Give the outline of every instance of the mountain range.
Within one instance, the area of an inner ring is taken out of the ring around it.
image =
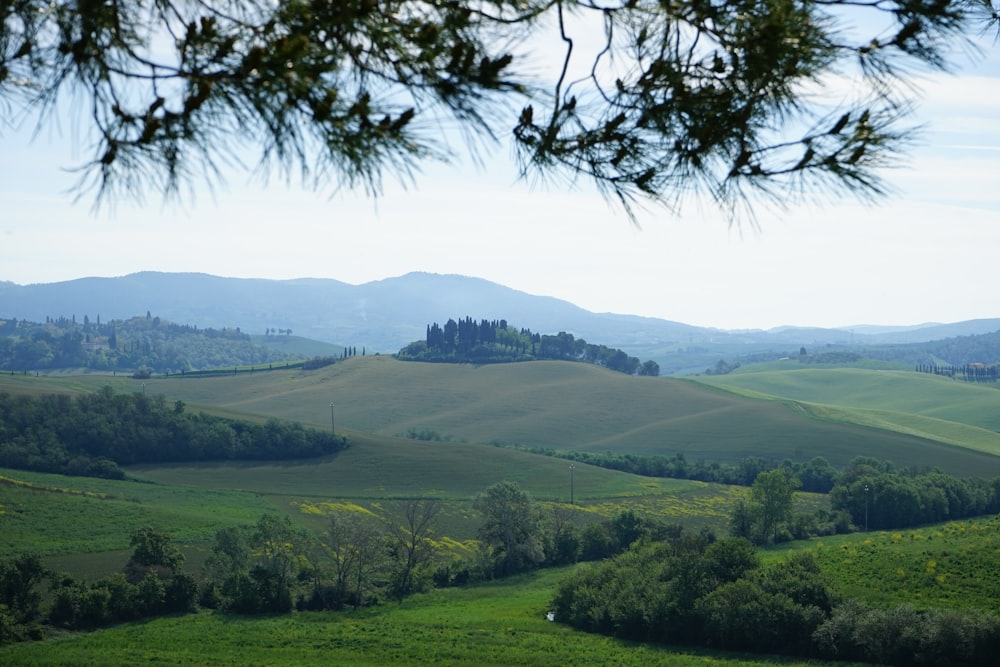
[[[425,337],[427,324],[470,316],[474,319],[506,319],[511,325],[550,335],[564,330],[590,342],[619,348],[635,356],[657,361],[665,374],[700,371],[719,358],[779,351],[798,352],[800,347],[817,348],[911,344],[953,337],[983,334],[1000,330],[1000,318],[894,327],[860,325],[849,330],[794,327],[734,331],[694,326],[675,321],[624,314],[590,312],[566,301],[519,291],[479,278],[418,272],[357,285],[330,279],[307,278],[287,280],[229,278],[197,273],[141,272],[119,277],[91,277],[55,283],[22,285],[0,281],[0,317],[43,322],[49,317],[123,319],[148,313],[176,323],[215,328],[238,327],[245,333],[262,334],[268,329],[291,330],[295,335],[381,353],[394,353],[407,344]]]

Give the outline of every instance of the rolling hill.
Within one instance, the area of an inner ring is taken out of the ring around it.
[[[900,374],[894,389],[879,388],[885,374],[873,371],[826,375],[828,370],[816,371],[814,385],[824,387],[823,377],[841,378],[843,386],[828,388],[825,401],[810,401],[808,394],[776,396],[759,390],[753,396],[739,395],[728,382],[751,374],[724,376],[713,386],[693,380],[631,377],[589,365],[566,362],[537,362],[484,366],[402,362],[386,356],[356,357],[316,371],[289,371],[203,378],[170,377],[145,380],[147,391],[227,415],[286,418],[323,428],[330,426],[332,408],[337,431],[373,436],[371,451],[386,447],[384,439],[404,442],[433,456],[446,450],[438,441],[427,446],[406,437],[416,431],[452,446],[466,443],[515,445],[553,449],[672,456],[681,452],[690,460],[737,462],[748,456],[803,461],[821,455],[840,468],[859,455],[874,456],[917,468],[936,467],[960,476],[1000,476],[1000,435],[988,429],[1000,392],[988,387],[939,383],[933,375]],[[89,377],[43,378],[0,376],[0,389],[80,391],[109,384],[121,391],[139,391],[139,382],[127,378]],[[834,403],[837,394],[858,396],[854,403]],[[938,425],[938,431],[912,426],[929,420]],[[909,408],[901,403],[905,388],[912,401]],[[872,419],[875,415],[896,415],[896,421]],[[934,415],[926,403],[943,406]]]

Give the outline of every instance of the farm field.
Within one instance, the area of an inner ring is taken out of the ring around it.
[[[93,375],[40,377],[0,376],[0,391],[69,392],[90,391],[108,384],[118,391],[145,391],[163,395],[170,401],[183,400],[190,408],[255,419],[280,417],[322,428],[330,427],[332,400],[336,430],[351,437],[372,436],[366,446],[373,456],[392,439],[413,434],[453,443],[485,443],[570,450],[672,456],[681,452],[690,460],[737,462],[748,456],[803,461],[821,455],[840,468],[858,455],[872,455],[918,467],[936,467],[959,476],[1000,476],[1000,436],[975,423],[911,412],[892,412],[891,406],[858,398],[858,405],[822,404],[756,392],[752,398],[733,391],[750,392],[719,378],[715,387],[702,381],[628,376],[585,364],[545,362],[483,366],[415,363],[374,356],[356,357],[316,371],[276,371],[203,378],[159,377],[141,382],[130,378]],[[980,387],[983,397],[975,410],[986,410],[1000,399],[1000,392]],[[929,390],[924,377],[910,373],[903,380],[915,382],[914,396]],[[881,372],[862,371],[851,380],[862,385]],[[958,406],[963,401],[945,396],[941,401]],[[934,419],[934,430],[924,423]]]
[[[941,376],[904,371],[870,370],[850,368],[817,369],[813,368],[755,371],[751,369],[726,375],[701,377],[696,381],[748,396],[783,401],[792,400],[808,405],[807,409],[824,418],[887,429],[1000,456],[1000,389],[992,385],[972,384]]]
[[[114,666],[146,664],[231,666],[328,664],[333,665],[552,665],[691,666],[746,667],[778,664],[791,665],[820,664],[794,660],[692,651],[631,643],[581,632],[544,619],[557,584],[568,569],[545,571],[476,587],[438,590],[406,599],[400,604],[388,604],[355,612],[305,612],[265,618],[236,617],[206,612],[129,624],[85,634],[69,635],[58,640],[0,647],[0,663],[25,667],[94,664]]]

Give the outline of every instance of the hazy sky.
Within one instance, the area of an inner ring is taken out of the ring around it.
[[[63,169],[84,161],[68,125],[30,140],[27,132],[2,131],[0,142],[0,279],[22,284],[54,282],[89,276],[116,276],[139,271],[202,272],[223,276],[269,278],[323,277],[355,284],[420,271],[477,276],[533,294],[555,296],[596,312],[630,313],[730,329],[794,325],[914,324],[1000,316],[1000,275],[1000,47],[993,48],[985,59],[965,67],[957,75],[926,78],[918,117],[928,128],[908,167],[888,174],[899,193],[875,207],[847,202],[760,216],[758,228],[732,229],[712,208],[687,207],[679,217],[658,211],[641,216],[641,229],[634,228],[623,214],[586,189],[573,191],[518,183],[509,145],[501,144],[484,170],[466,162],[455,167],[429,165],[407,191],[388,181],[385,194],[375,202],[356,192],[332,196],[274,182],[265,188],[239,173],[230,177],[227,189],[182,207],[163,207],[154,193],[144,208],[121,203],[114,212],[92,213],[89,200],[77,203],[66,192],[76,179]],[[504,316],[484,311],[472,317]]]

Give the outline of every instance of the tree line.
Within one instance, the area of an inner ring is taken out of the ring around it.
[[[568,450],[558,450],[548,447],[529,447],[517,445],[508,445],[518,450],[649,477],[684,479],[731,485],[750,486],[761,472],[781,467],[787,470],[801,481],[801,490],[818,493],[828,493],[834,486],[840,473],[825,457],[817,456],[804,463],[787,459],[780,461],[756,456],[746,457],[736,463],[699,459],[691,462],[682,451],[671,456],[661,455],[646,455]]]
[[[147,312],[146,316],[102,322],[99,315],[93,322],[85,315],[82,322],[73,317],[46,318],[45,324],[14,319],[0,322],[0,371],[21,372],[66,368],[84,368],[102,371],[131,371],[140,369],[157,373],[178,373],[197,369],[239,366],[290,360],[292,355],[253,343],[250,336],[237,327],[217,329],[170,323]]]
[[[379,514],[357,506],[330,512],[322,529],[313,533],[297,525],[287,516],[264,514],[253,524],[225,528],[217,531],[198,577],[183,570],[184,557],[168,535],[149,526],[133,531],[130,544],[135,551],[120,572],[90,583],[46,570],[37,554],[21,554],[0,563],[0,641],[42,638],[47,628],[86,629],[163,614],[182,613],[202,608],[242,614],[351,609],[402,598],[435,587],[461,586],[545,567],[605,558],[621,553],[640,538],[659,540],[680,535],[683,528],[623,510],[609,519],[579,524],[566,507],[546,510],[513,481],[493,484],[472,499],[472,509],[480,518],[475,549],[459,557],[445,548],[439,532],[444,503],[435,499],[415,498],[381,503]],[[50,593],[41,593],[47,581]]]
[[[125,475],[118,466],[139,463],[220,460],[269,460],[306,458],[335,453],[347,446],[345,439],[324,431],[306,428],[295,422],[271,419],[262,424],[189,412],[182,401],[168,402],[162,395],[148,396],[143,393],[116,393],[107,386],[95,392],[74,397],[61,394],[33,396],[0,392],[0,466],[37,471],[121,479]]]
[[[945,376],[970,382],[983,382],[994,383],[1000,376],[1000,364],[989,365],[982,363],[970,363],[959,366],[928,364],[919,364],[915,366],[916,372]]]
[[[660,541],[640,541],[620,556],[575,572],[561,582],[553,601],[555,619],[580,629],[635,641],[699,646],[714,649],[897,665],[993,665],[1000,640],[1000,618],[990,614],[932,609],[922,611],[910,606],[879,608],[840,596],[820,570],[811,554],[801,553],[764,566],[753,544],[741,537],[714,538],[703,533]]]
[[[458,320],[450,319],[442,326],[435,322],[427,325],[425,339],[413,342],[400,350],[396,356],[401,360],[482,364],[489,363],[503,363],[536,360],[558,360],[586,362],[630,375],[659,376],[660,366],[654,361],[643,362],[619,349],[589,343],[566,332],[550,335],[534,333],[529,329],[510,326],[506,320],[476,320],[467,316]]]
[[[713,648],[895,664],[991,664],[1000,634],[1000,620],[985,614],[877,608],[838,596],[809,554],[762,566],[754,544],[778,541],[793,519],[792,498],[798,482],[781,468],[759,473],[745,500],[733,509],[731,537],[718,538],[708,530],[690,534],[680,526],[625,509],[604,520],[581,522],[565,507],[545,509],[514,482],[495,483],[471,500],[480,519],[475,550],[459,558],[444,552],[438,531],[443,504],[435,499],[406,499],[384,504],[379,515],[360,507],[339,509],[328,515],[324,529],[314,534],[294,524],[288,516],[264,515],[254,524],[218,530],[198,581],[182,571],[183,558],[168,536],[148,527],[132,533],[133,555],[121,572],[89,584],[44,571],[37,556],[21,555],[0,564],[0,641],[44,637],[46,625],[84,630],[111,623],[202,608],[245,614],[357,608],[403,597],[432,587],[460,586],[546,567],[600,560],[561,581],[552,604],[556,619],[584,630],[640,641],[692,644]],[[40,588],[47,579],[51,589],[49,608],[42,612]]]

